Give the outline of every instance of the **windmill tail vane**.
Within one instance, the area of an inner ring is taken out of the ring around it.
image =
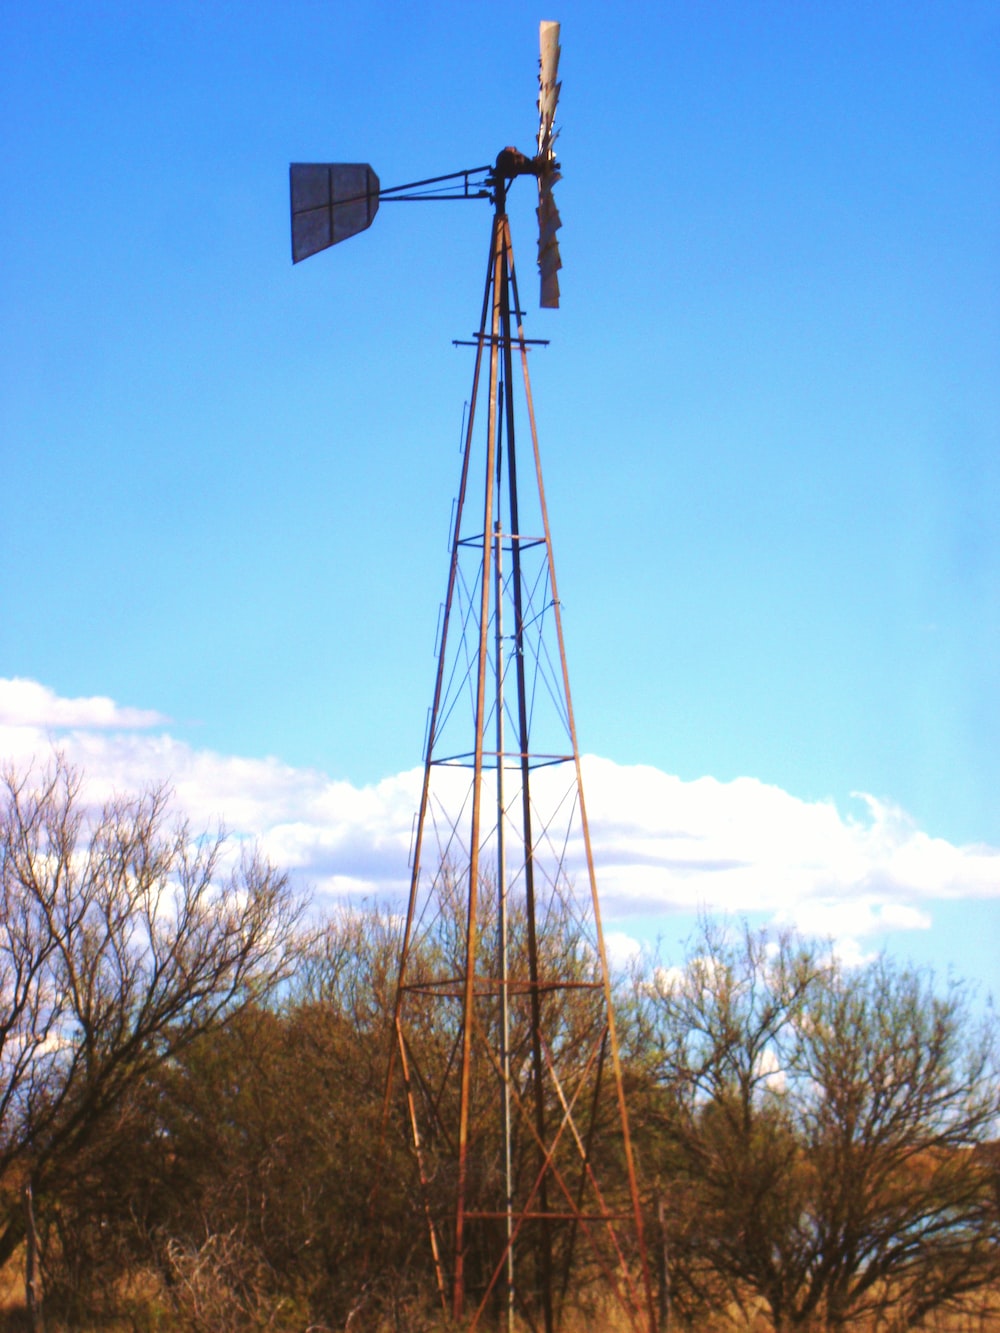
[[[382,203],[490,200],[493,219],[464,442],[410,870],[411,875],[399,956],[382,1132],[400,1120],[405,1126],[429,1244],[429,1265],[442,1314],[463,1327],[528,1327],[554,1333],[584,1295],[595,1290],[623,1329],[653,1333],[656,1321],[582,778],[528,363],[535,340],[524,336],[506,200],[508,186],[521,175],[536,178],[541,307],[559,307],[560,219],[552,192],[561,174],[555,153],[560,24],[540,24],[538,131],[533,155],[505,146],[492,163],[385,189],[367,163],[293,163],[289,169],[294,263],[370,228]]]

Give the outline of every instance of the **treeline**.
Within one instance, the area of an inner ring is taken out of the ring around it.
[[[171,825],[163,792],[115,802],[94,816],[81,803],[78,779],[59,762],[45,776],[7,774],[0,813],[0,1261],[8,1292],[7,1326],[57,1329],[284,1330],[440,1328],[424,1207],[446,1210],[452,1187],[444,1167],[418,1188],[401,1106],[390,1104],[388,1133],[381,1132],[399,938],[397,920],[375,908],[341,911],[320,925],[308,925],[283,876],[258,859]],[[617,1006],[629,1106],[661,1323],[676,1329],[901,1329],[987,1311],[1000,1278],[1000,1092],[995,1025],[975,1017],[965,987],[880,961],[844,970],[820,947],[789,934],[776,940],[707,920],[681,968],[649,963],[617,979]],[[580,1246],[557,1296],[565,1329],[598,1327],[603,1288]],[[586,958],[567,918],[548,941],[579,968]],[[449,1057],[428,1029],[423,1064]],[[460,948],[461,932],[449,928],[439,947]],[[567,1011],[563,1031],[574,1041],[574,1015]]]

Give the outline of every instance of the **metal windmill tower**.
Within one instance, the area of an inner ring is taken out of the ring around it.
[[[293,258],[297,262],[370,226],[381,201],[487,199],[494,204],[489,256],[479,327],[473,337],[474,369],[424,758],[424,778],[411,855],[411,880],[395,1003],[396,1046],[387,1079],[386,1116],[402,1093],[442,1308],[471,1327],[499,1318],[512,1330],[516,1317],[552,1333],[581,1288],[597,1282],[635,1329],[654,1329],[655,1320],[584,797],[528,367],[534,340],[525,337],[506,207],[507,191],[523,175],[537,179],[541,306],[558,307],[559,216],[551,193],[560,173],[554,150],[560,25],[542,22],[537,153],[532,158],[506,147],[493,163],[385,190],[368,164],[293,164],[290,170]]]

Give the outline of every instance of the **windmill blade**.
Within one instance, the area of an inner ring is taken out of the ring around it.
[[[561,85],[557,80],[560,51],[559,39],[560,27],[559,22],[541,21],[540,28],[539,94],[538,98],[539,124],[536,162],[539,200],[537,214],[539,230],[538,259],[541,283],[540,305],[544,308],[559,308],[558,271],[562,266],[556,233],[562,224],[553,196],[553,185],[561,178],[553,147],[559,131],[555,129],[555,114]]]
[[[562,224],[552,193],[552,182],[560,177],[557,171],[545,178],[539,175],[539,201],[537,212],[539,229],[538,258],[541,285],[540,304],[542,308],[559,308],[559,290],[558,271],[562,266],[556,233]]]
[[[538,155],[549,157],[553,156],[553,143],[557,133],[553,131],[555,112],[561,85],[557,80],[560,51],[559,39],[560,23],[552,21],[541,21],[539,32],[540,47],[538,111],[540,116],[537,147]]]
[[[290,187],[293,264],[370,227],[379,204],[379,179],[368,164],[318,163],[292,163],[290,167]]]

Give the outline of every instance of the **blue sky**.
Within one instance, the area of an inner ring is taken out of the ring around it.
[[[1000,899],[1000,16],[994,4],[789,3],[601,5],[314,3],[37,3],[0,11],[0,340],[0,420],[4,477],[0,677],[34,684],[0,691],[0,738],[15,760],[54,736],[107,781],[160,773],[203,810],[263,835],[330,892],[391,876],[393,837],[423,733],[471,353],[451,346],[476,324],[490,232],[486,204],[384,207],[369,233],[293,269],[289,259],[287,165],[290,160],[370,161],[386,185],[491,161],[504,144],[533,144],[538,18],[562,20],[562,310],[534,308],[532,196],[514,189],[510,207],[530,335],[553,340],[532,366],[581,747],[659,795],[632,835],[644,847],[673,800],[696,842],[724,841],[743,817],[762,831],[753,883],[642,892],[610,876],[622,934],[671,930],[700,901],[760,913],[952,967],[1000,990],[993,949]],[[286,793],[280,817],[260,795],[272,782]],[[286,832],[309,825],[313,859]]]

